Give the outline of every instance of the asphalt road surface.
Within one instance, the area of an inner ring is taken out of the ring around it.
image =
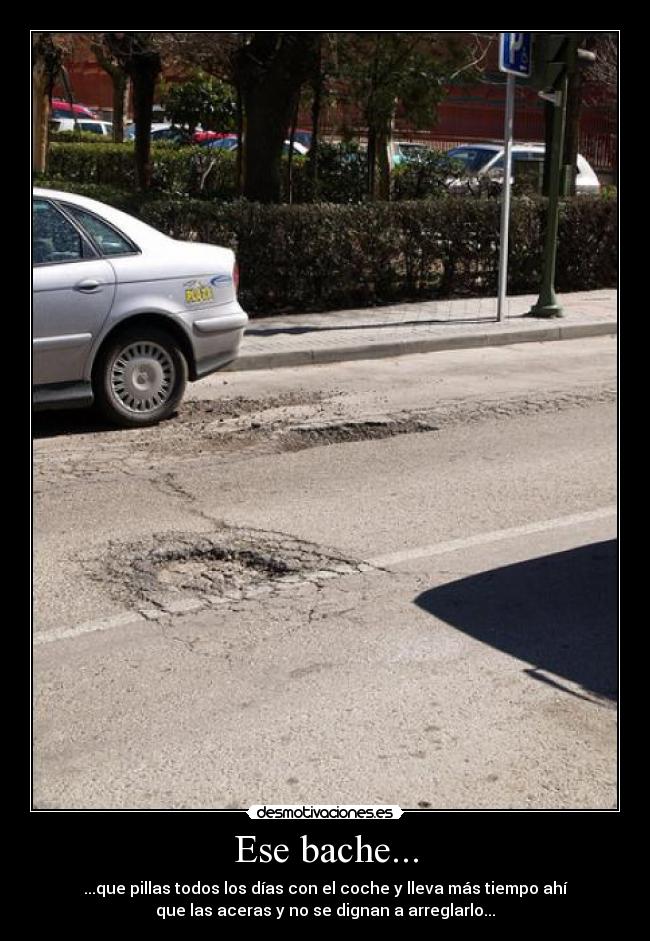
[[[616,345],[610,337],[258,372],[219,374],[192,386],[177,417],[152,430],[116,431],[84,412],[42,413],[34,418],[34,807],[38,808],[228,808],[260,803],[389,803],[414,808],[614,808],[617,797]]]

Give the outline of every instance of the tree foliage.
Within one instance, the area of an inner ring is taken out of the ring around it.
[[[187,81],[162,85],[161,97],[167,116],[172,123],[187,127],[193,132],[199,124],[204,130],[223,131],[235,131],[237,127],[237,104],[234,89],[223,81],[198,70]]]
[[[219,32],[215,31],[94,33],[102,61],[132,79],[136,129],[136,157],[140,188],[147,189],[150,179],[150,132],[154,90],[163,66],[189,73],[188,81],[166,87],[164,96],[169,114],[176,123],[218,130],[236,129],[241,142],[236,155],[239,192],[249,199],[262,202],[280,201],[283,145],[295,125],[300,101],[312,114],[312,145],[308,166],[315,198],[318,194],[320,113],[329,96],[351,105],[359,114],[356,131],[367,138],[367,191],[371,198],[391,198],[389,146],[396,118],[405,118],[412,126],[426,127],[432,124],[447,81],[480,65],[493,34],[438,32]]]
[[[462,36],[456,33],[369,32],[335,34],[335,53],[338,63],[338,80],[359,105],[367,128],[368,140],[368,192],[371,197],[389,198],[390,160],[388,150],[394,122],[398,111],[416,126],[429,126],[435,122],[437,106],[444,94],[444,80],[470,62],[470,51]]]

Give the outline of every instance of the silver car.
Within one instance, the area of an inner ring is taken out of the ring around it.
[[[186,383],[207,376],[235,359],[248,318],[237,301],[238,272],[234,253],[223,247],[174,240],[133,217],[97,201],[65,192],[33,189],[33,360],[32,375],[35,408],[86,406],[96,402],[110,422],[129,427],[154,424],[172,414],[182,399]]]
[[[467,186],[466,179],[486,180],[490,177],[500,182],[503,180],[504,148],[502,143],[477,143],[458,146],[448,151],[447,156],[457,161],[462,165],[464,172],[460,178],[448,181],[451,192],[462,192]],[[514,143],[512,147],[512,158],[516,173],[517,164],[537,167],[540,182],[542,172],[546,145],[537,143]],[[600,189],[600,183],[596,174],[586,159],[578,153],[576,167],[576,194],[598,195]]]

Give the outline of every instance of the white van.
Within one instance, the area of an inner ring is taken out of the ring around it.
[[[75,120],[71,117],[59,118],[52,119],[50,123],[51,130],[55,132],[66,131],[79,131],[89,133],[93,133],[107,137],[112,137],[113,129],[112,123],[95,119],[86,118],[81,116]]]

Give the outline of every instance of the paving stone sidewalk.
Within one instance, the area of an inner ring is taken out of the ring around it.
[[[407,303],[382,307],[311,314],[291,314],[252,319],[246,332],[238,358],[229,368],[236,371],[402,355],[410,353],[617,334],[617,290],[608,289],[557,295],[564,312],[563,318],[543,319],[524,317],[538,298],[535,294],[507,298],[504,321],[496,320],[497,298],[486,298]]]

